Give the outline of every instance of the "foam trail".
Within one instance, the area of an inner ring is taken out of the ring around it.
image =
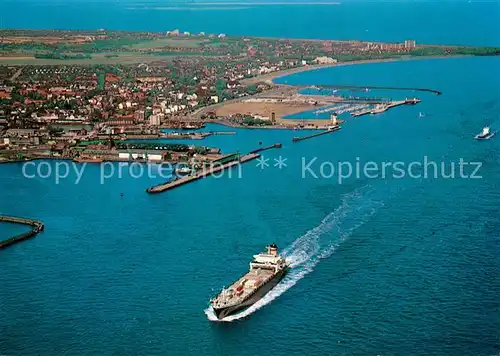
[[[302,278],[313,271],[316,265],[323,259],[327,258],[333,254],[338,246],[358,228],[368,221],[370,217],[384,205],[381,201],[374,200],[371,196],[374,190],[366,186],[344,196],[341,203],[337,209],[326,216],[318,226],[310,230],[293,242],[291,246],[285,249],[282,254],[287,260],[290,265],[291,269],[282,281],[261,299],[247,309],[238,314],[232,315],[220,320],[215,315],[211,307],[204,311],[209,320],[226,322],[244,318],[264,306],[268,304],[292,287]]]

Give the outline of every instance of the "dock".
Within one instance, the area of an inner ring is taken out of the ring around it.
[[[264,151],[276,148],[280,148],[282,147],[281,143],[276,143],[276,144],[269,146],[259,148],[250,152],[250,154],[263,152]]]
[[[353,111],[350,116],[357,117],[369,114],[377,114],[382,113],[392,108],[403,105],[415,105],[421,102],[421,100],[416,98],[412,98],[414,99],[407,99],[399,101],[394,101],[386,103],[377,104],[374,108],[369,108],[354,112]]]
[[[335,127],[328,129],[328,130],[301,137],[294,137],[292,140],[293,143],[298,142],[312,138],[323,135],[328,134],[339,130],[342,128],[339,126],[335,126]]]
[[[198,171],[192,175],[177,179],[155,186],[149,188],[145,191],[150,194],[154,194],[161,193],[186,184],[214,174],[230,168],[239,164],[247,162],[260,157],[260,154],[250,153],[249,154],[241,156],[236,160],[231,161],[223,164],[214,166],[207,169],[202,169]]]
[[[31,231],[21,234],[0,242],[0,249],[3,249],[36,236],[36,235],[44,230],[44,225],[41,221],[30,219],[18,217],[10,216],[6,216],[0,215],[0,223],[4,222],[25,225],[32,227]]]
[[[209,168],[205,167],[195,172],[194,174],[180,178],[179,178],[149,188],[145,191],[150,194],[158,194],[178,187],[198,180],[202,178],[206,177],[231,168],[240,164],[251,161],[260,157],[259,152],[275,148],[282,148],[281,144],[278,143],[270,146],[257,149],[245,155],[233,154],[227,155],[218,161],[213,163],[218,163],[220,164],[210,166]],[[228,159],[233,159],[229,161],[225,161]]]
[[[201,140],[207,137],[213,135],[210,133],[190,133],[174,132],[172,133],[165,133],[159,136],[160,140],[161,139],[177,140],[175,139],[183,140]]]
[[[211,135],[234,135],[237,133],[234,131],[209,131],[211,132],[207,132]]]

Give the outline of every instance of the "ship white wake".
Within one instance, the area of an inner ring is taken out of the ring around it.
[[[318,226],[310,230],[296,240],[281,253],[291,265],[291,269],[282,281],[261,299],[247,309],[237,314],[218,320],[210,306],[205,312],[209,320],[228,322],[246,317],[271,302],[293,286],[302,278],[313,271],[316,265],[322,260],[332,255],[340,244],[344,241],[358,228],[369,220],[371,216],[381,208],[384,204],[380,201],[373,199],[374,191],[371,187],[365,186],[343,197],[341,204],[332,212],[326,216]]]

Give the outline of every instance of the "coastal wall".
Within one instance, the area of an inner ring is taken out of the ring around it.
[[[31,226],[32,227],[31,231],[21,234],[0,242],[0,249],[2,249],[36,236],[36,235],[44,230],[44,225],[41,221],[19,217],[9,216],[0,216],[0,223],[2,222],[18,224]]]

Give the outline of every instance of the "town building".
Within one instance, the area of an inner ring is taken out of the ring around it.
[[[158,114],[154,114],[149,117],[149,121],[150,125],[155,126],[159,126],[161,123],[160,115]]]
[[[330,57],[324,56],[320,56],[322,57],[317,57],[314,61],[315,63],[320,64],[333,64],[337,63],[337,60]]]
[[[405,48],[408,49],[414,49],[416,46],[416,41],[414,40],[405,40],[404,45]]]

